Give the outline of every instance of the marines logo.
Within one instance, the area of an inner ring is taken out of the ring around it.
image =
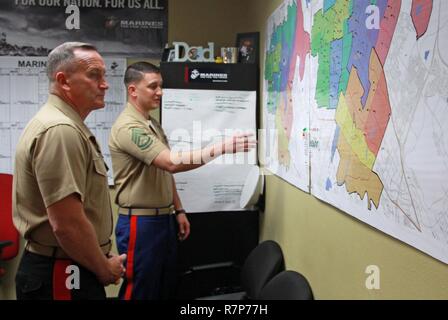
[[[193,80],[197,78],[200,74],[198,70],[197,69],[193,69],[195,70],[192,70],[191,75],[191,79],[193,79]]]

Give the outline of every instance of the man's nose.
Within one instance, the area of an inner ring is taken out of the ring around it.
[[[106,90],[110,87],[109,86],[106,80],[102,81],[100,84],[100,88]]]

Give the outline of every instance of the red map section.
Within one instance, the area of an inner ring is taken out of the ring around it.
[[[300,65],[299,69],[300,75],[300,80],[302,81],[304,76],[305,68],[305,60],[306,56],[310,51],[310,37],[309,33],[305,31],[304,26],[304,20],[301,1],[297,1],[297,19],[295,32],[294,43],[294,48],[291,56],[292,60],[289,67],[289,76],[288,83],[292,85],[292,82],[294,78],[294,73],[296,64],[297,56],[301,57],[300,58]]]
[[[385,10],[384,17],[381,21],[380,27],[380,31],[377,42],[375,46],[375,49],[378,55],[380,61],[383,67],[387,56],[398,19],[400,12],[401,4],[402,0],[395,0],[393,1],[389,1]]]
[[[411,15],[414,26],[416,30],[417,35],[417,39],[424,35],[428,27],[429,22],[432,11],[433,5],[433,0],[413,0],[412,4]]]
[[[371,83],[371,91],[369,94],[366,105],[366,109],[370,111],[368,114],[364,129],[366,141],[369,149],[377,157],[382,142],[391,113],[391,109],[386,80],[382,64],[380,63],[379,58],[376,54],[375,50],[372,50],[370,64],[370,72],[369,76]]]
[[[284,114],[282,117],[282,123],[286,133],[286,135],[290,140],[292,128],[292,124],[294,119],[293,113],[292,92],[293,81],[296,76],[295,71],[297,57],[300,57],[300,62],[299,71],[300,81],[302,81],[304,77],[306,56],[310,50],[310,34],[304,30],[304,20],[301,1],[297,1],[297,17],[295,31],[295,37],[293,38],[294,44],[293,51],[291,55],[292,58],[290,62],[289,68],[288,81],[286,89],[286,95],[287,102],[284,108]]]

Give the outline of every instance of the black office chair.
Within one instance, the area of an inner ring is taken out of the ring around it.
[[[260,300],[313,300],[313,296],[311,288],[306,278],[301,274],[297,272],[293,271],[282,271],[271,279],[264,287],[261,291],[259,297]]]
[[[284,260],[282,251],[279,245],[274,241],[268,240],[261,243],[250,252],[243,265],[241,272],[241,282],[243,291],[238,292],[199,298],[199,300],[238,300],[249,299],[254,300],[259,299],[259,295],[262,289],[269,280],[284,269]]]

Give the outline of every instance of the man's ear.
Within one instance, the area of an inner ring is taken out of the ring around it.
[[[60,71],[61,72],[57,72],[55,76],[55,81],[58,83],[59,87],[66,91],[68,91],[70,90],[70,86],[68,83],[67,77],[66,77],[65,73]]]
[[[127,89],[128,95],[134,97],[134,99],[137,95],[136,91],[136,87],[135,84],[130,84]]]

